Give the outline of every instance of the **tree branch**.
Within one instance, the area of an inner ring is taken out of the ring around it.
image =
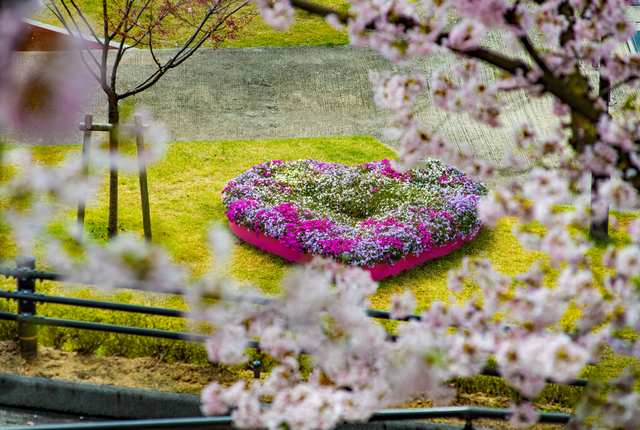
[[[532,45],[530,41],[526,36],[519,37],[519,39],[526,51],[533,60],[543,72],[545,74],[549,75],[554,76],[553,72],[549,69],[547,65],[541,57],[537,53]]]
[[[54,14],[60,21],[71,37],[74,37],[71,29],[67,22],[62,13],[58,8],[55,3],[51,3],[57,12],[57,13],[52,10],[47,4],[47,6]],[[98,61],[92,53],[83,37],[80,37],[85,50],[92,60],[93,60],[97,67],[101,67]],[[68,8],[66,4],[63,0],[62,3],[67,13],[78,33],[81,33],[79,26]],[[89,70],[93,77],[99,81],[98,77],[89,66],[84,58],[81,47],[78,51],[82,60],[85,65]],[[80,11],[79,14],[80,18],[84,20],[84,16]]]
[[[214,13],[218,12],[215,5],[209,9],[202,19],[198,27],[192,34],[175,55],[168,60],[143,82],[132,89],[122,93],[118,98],[122,99],[141,92],[152,86],[169,70],[178,66],[192,55],[198,50],[211,34],[218,30],[226,21],[232,15],[247,5],[248,1],[242,1],[238,6],[218,19],[217,23],[212,29],[208,31],[196,41],[198,34],[203,33],[202,29]],[[154,55],[154,62],[159,63]],[[190,47],[195,41],[194,45]]]
[[[594,108],[593,103],[590,99],[585,96],[578,96],[571,91],[563,80],[556,77],[551,73],[545,65],[548,72],[544,74],[537,82],[544,87],[546,92],[550,92],[572,108],[580,113],[585,117],[595,122],[599,118],[600,112]],[[512,74],[517,74],[519,70],[526,75],[531,70],[528,65],[520,61],[511,59],[494,52],[484,49],[478,49],[470,51],[460,51],[450,48],[454,52],[478,59]],[[308,3],[302,0],[290,0],[293,6],[306,11],[323,16],[334,14],[344,23],[348,22],[349,15],[329,8]],[[402,17],[401,22],[407,30],[420,25],[411,18]],[[445,33],[439,36],[437,43],[439,43],[446,38],[447,34]],[[534,55],[538,58],[540,62],[544,64],[533,50]]]
[[[101,74],[101,82],[100,82],[104,92],[107,94],[109,98],[113,98],[115,95],[115,85],[112,89],[107,83],[107,78],[106,74],[108,55],[109,44],[110,40],[108,30],[107,0],[103,0],[103,26],[104,42],[102,48],[102,61],[100,70]]]
[[[122,28],[131,12],[131,8],[133,7],[133,2],[132,0],[128,0],[126,4],[126,8],[122,15],[122,17],[118,23],[118,24],[114,29],[110,36],[110,39],[114,39],[118,34],[120,29]],[[127,32],[126,29],[125,32]]]
[[[78,13],[78,14],[82,20],[89,30],[91,34],[94,38],[98,44],[101,44],[100,38],[96,35],[92,27],[89,23],[79,7],[75,2],[74,0],[70,0],[72,4]],[[62,0],[62,3],[65,4],[65,0]],[[66,9],[66,4],[65,7]],[[77,23],[76,26],[77,28]]]
[[[634,76],[630,76],[625,79],[621,81],[619,81],[612,85],[611,84],[607,87],[605,87],[600,91],[599,96],[601,98],[605,96],[607,92],[612,92],[617,89],[623,85],[628,84],[632,82],[640,79],[640,76],[636,75],[632,75]]]

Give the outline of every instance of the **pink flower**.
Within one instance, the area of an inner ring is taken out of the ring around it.
[[[633,244],[640,244],[640,218],[636,218],[636,219],[630,222],[629,223],[627,227],[627,232],[629,235]]]
[[[252,0],[258,6],[262,18],[270,25],[276,29],[282,31],[287,29],[294,23],[294,11],[288,0]]]
[[[458,51],[470,51],[478,48],[482,37],[486,30],[485,26],[477,21],[465,20],[462,23],[455,25],[448,35],[447,46]]]
[[[215,415],[221,415],[227,413],[229,409],[228,404],[223,400],[226,389],[216,382],[213,382],[203,390],[201,398],[202,400],[201,410],[203,414],[208,416]]]
[[[406,317],[412,314],[414,310],[417,305],[415,298],[410,290],[406,290],[402,295],[393,295],[392,297],[391,308],[390,312],[391,318],[397,319],[401,319]]]
[[[212,337],[208,339],[205,345],[207,350],[208,356],[211,362],[231,364],[232,365],[239,364],[247,361],[247,357],[245,353],[247,337],[246,329],[240,325],[234,324],[229,321]]]
[[[339,31],[340,31],[344,30],[344,26],[336,14],[330,14],[326,16],[325,21],[335,29]]]
[[[6,127],[11,131],[38,135],[47,138],[76,129],[81,117],[79,113],[82,109],[89,93],[91,78],[75,52],[43,53],[37,56],[36,64],[31,66],[28,73],[18,76],[12,69],[13,50],[17,49],[26,27],[21,19],[33,9],[34,1],[24,1],[12,6],[4,5],[0,8],[0,126]],[[58,39],[64,44],[64,39]]]
[[[369,78],[374,88],[374,101],[379,108],[400,111],[408,110],[410,105],[424,89],[425,85],[425,78],[416,70],[411,76],[401,75],[393,75],[389,72],[383,73],[371,72]]]
[[[614,119],[605,115],[601,115],[597,125],[600,139],[607,144],[621,148],[631,152],[638,152],[638,146],[635,142],[639,136],[638,124],[625,121],[621,119]]]
[[[526,403],[516,404],[512,403],[509,409],[510,415],[509,422],[519,428],[525,428],[537,423],[539,419],[539,415],[531,403],[527,402]]]
[[[630,278],[640,275],[640,246],[636,245],[632,245],[621,249],[617,251],[614,264],[617,273]]]

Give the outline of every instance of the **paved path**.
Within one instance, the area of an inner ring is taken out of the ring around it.
[[[83,417],[67,415],[50,413],[45,413],[20,409],[6,408],[0,408],[0,428],[19,426],[35,426],[43,424],[74,423],[79,423],[88,421]]]
[[[370,135],[396,150],[398,143],[384,139],[382,131],[390,115],[388,111],[381,111],[373,104],[371,86],[368,79],[369,71],[398,70],[372,50],[347,46],[327,47],[288,47],[227,48],[201,51],[178,68],[171,71],[149,90],[135,97],[136,103],[147,106],[170,129],[173,141],[190,141],[285,138],[324,136]],[[506,127],[494,129],[476,123],[466,115],[451,114],[432,105],[426,93],[416,103],[416,114],[425,124],[443,132],[453,145],[468,146],[478,156],[488,158],[503,168],[503,180],[513,175],[502,162],[504,151],[512,146],[511,126],[525,120],[532,122],[541,135],[550,134],[559,122],[550,112],[550,98],[531,99],[522,92],[514,92],[503,96],[507,103],[502,120]],[[152,72],[155,66],[147,51],[137,50],[130,52],[120,68],[118,86],[127,88],[142,80]],[[421,60],[415,65],[429,77],[431,72],[441,66],[449,66],[456,60],[455,56],[440,54]],[[89,110],[94,113],[94,121],[106,122],[104,96],[96,85]],[[40,53],[22,53],[17,64],[22,70],[31,67]],[[499,35],[492,34],[483,43],[505,53],[506,49]],[[73,130],[62,142],[75,145],[81,143],[81,132]],[[44,144],[48,143],[14,136],[13,142],[25,144]],[[611,105],[618,104],[625,94],[615,93]],[[586,72],[597,83],[597,70],[590,69]],[[485,68],[486,79],[492,79],[495,70]],[[174,50],[164,50],[159,56],[169,56]],[[78,122],[83,119],[83,112],[77,112]]]

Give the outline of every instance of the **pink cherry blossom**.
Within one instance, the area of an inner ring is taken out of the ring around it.
[[[392,298],[390,314],[392,318],[397,319],[401,319],[406,317],[412,314],[414,310],[417,305],[415,298],[410,290],[406,290],[402,295],[394,295]]]
[[[288,0],[253,0],[254,4],[259,8],[262,17],[271,26],[280,31],[288,29],[294,21],[294,11]]]
[[[528,403],[516,404],[511,404],[509,410],[511,415],[510,416],[509,422],[517,427],[521,428],[525,428],[530,426],[538,422],[539,418],[539,414],[534,408],[532,404],[527,402]]]
[[[472,50],[478,48],[482,37],[486,30],[485,26],[478,22],[470,20],[466,20],[461,23],[454,26],[450,32],[448,37],[447,46],[458,51]]]
[[[416,70],[411,76],[393,75],[389,72],[383,73],[371,72],[369,78],[371,82],[376,90],[374,94],[374,101],[379,108],[400,111],[408,110],[410,105],[424,89],[425,85],[425,78]]]
[[[495,128],[501,127],[504,92],[520,91],[527,97],[550,97],[552,113],[567,122],[569,114],[580,113],[577,131],[564,124],[545,137],[530,123],[517,124],[512,132],[514,149],[504,158],[521,170],[519,179],[505,181],[477,204],[478,217],[491,229],[504,217],[518,217],[514,233],[524,247],[547,254],[549,262],[534,264],[523,273],[506,276],[487,259],[465,259],[447,276],[451,297],[432,302],[417,319],[398,323],[399,338],[390,343],[385,328],[367,316],[368,299],[378,288],[368,272],[319,257],[288,272],[278,299],[258,298],[248,288],[238,295],[238,287],[223,271],[232,249],[226,229],[214,228],[210,234],[214,270],[208,279],[191,282],[189,274],[175,265],[164,250],[125,235],[104,247],[85,242],[83,264],[68,256],[54,239],[46,245],[49,263],[70,275],[68,280],[118,288],[140,282],[156,291],[171,291],[186,285],[200,317],[215,330],[206,344],[209,360],[233,365],[247,361],[247,343],[259,340],[261,349],[280,363],[263,379],[226,387],[214,383],[204,391],[202,411],[207,415],[232,412],[235,427],[244,428],[330,429],[345,421],[366,420],[377,409],[400,403],[416,393],[425,393],[433,402],[447,402],[456,395],[446,381],[478,374],[492,355],[505,382],[529,400],[539,394],[549,380],[561,383],[576,377],[587,364],[597,360],[607,341],[618,351],[640,358],[640,341],[625,343],[611,338],[611,331],[626,327],[640,332],[640,293],[636,290],[640,269],[640,221],[632,221],[628,227],[632,245],[607,249],[601,261],[609,270],[601,284],[591,270],[590,241],[568,228],[589,223],[586,205],[579,200],[573,212],[555,210],[573,198],[593,199],[592,214],[604,215],[609,206],[639,208],[637,192],[632,182],[640,169],[638,114],[627,108],[611,116],[584,68],[599,67],[601,75],[613,83],[639,87],[640,55],[614,53],[636,30],[622,12],[632,0],[516,2],[497,0],[448,0],[414,3],[401,0],[353,0],[347,26],[353,45],[370,47],[400,67],[432,54],[457,55],[452,65],[438,67],[431,75],[378,72],[370,74],[376,106],[392,111],[388,128],[401,144],[392,168],[402,171],[418,165],[428,156],[436,156],[476,176],[491,178],[497,170],[493,163],[449,141],[443,130],[422,124],[414,104],[428,97],[435,106]],[[65,76],[30,76],[22,81],[8,74],[17,34],[16,11],[0,7],[0,66],[0,109],[4,127],[28,130],[36,117],[49,125],[68,113],[83,91]],[[40,238],[53,212],[39,195],[50,194],[68,204],[95,184],[95,179],[84,180],[74,160],[58,171],[38,165],[24,155],[11,155],[9,161],[25,173],[6,183],[5,195],[35,198],[26,210],[8,209],[3,216],[15,228],[17,241],[25,253]],[[585,402],[575,408],[572,426],[585,428],[588,418],[605,427],[638,428],[639,395],[633,390],[638,377],[629,371],[611,383],[614,390],[604,391],[594,383],[585,389]],[[283,30],[293,23],[294,13],[288,0],[254,0],[266,21]],[[54,114],[35,115],[29,108],[34,87],[50,91]],[[391,318],[403,318],[415,311],[416,300],[409,291],[391,299]],[[513,423],[523,426],[535,422],[539,416],[529,403],[511,405]],[[495,51],[482,41],[488,32],[502,33],[508,49]],[[571,305],[581,310],[571,335],[563,331],[563,318]],[[302,377],[297,355],[307,353],[314,369],[307,380]],[[612,177],[591,197],[592,174]],[[108,158],[98,150],[93,159],[98,170],[108,167]],[[536,221],[546,228],[540,233],[521,230],[521,226]],[[546,286],[550,266],[559,272],[552,289]],[[207,294],[223,299],[208,307],[199,301]],[[465,301],[457,294],[472,285],[473,296]],[[536,32],[543,34],[542,48],[532,41]],[[454,13],[462,19],[449,26],[448,15]],[[161,145],[148,152],[152,158],[163,152]],[[135,160],[122,159],[130,169],[137,169]],[[272,396],[271,404],[261,404],[263,396]],[[583,148],[575,143],[588,136]],[[165,135],[146,139],[166,141]],[[326,19],[337,25],[335,14]],[[618,165],[628,158],[631,165]]]

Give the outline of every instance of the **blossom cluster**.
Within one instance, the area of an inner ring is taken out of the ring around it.
[[[549,254],[552,266],[560,271],[554,291],[541,286],[546,273],[539,264],[516,278],[527,287],[516,289],[509,306],[499,311],[491,297],[507,293],[508,280],[477,262],[474,278],[483,290],[483,311],[469,310],[467,320],[476,322],[467,330],[490,344],[495,339],[476,318],[491,308],[499,314],[515,318],[517,328],[493,352],[500,363],[502,376],[526,398],[535,394],[548,378],[559,381],[575,371],[589,354],[596,354],[610,328],[640,330],[640,297],[638,290],[640,251],[638,221],[627,227],[633,243],[607,251],[602,262],[612,270],[602,283],[595,282],[587,252],[592,244],[581,235],[571,234],[569,228],[597,223],[608,213],[609,205],[622,209],[638,209],[640,131],[638,110],[632,97],[612,116],[607,110],[608,91],[625,86],[637,89],[640,84],[640,53],[621,54],[616,49],[636,32],[633,24],[625,15],[626,8],[636,3],[631,0],[554,0],[539,2],[452,0],[413,2],[406,0],[353,0],[347,23],[352,45],[369,46],[394,63],[407,66],[416,58],[437,54],[456,54],[458,60],[449,68],[436,68],[429,77],[417,70],[410,74],[371,73],[375,104],[392,112],[389,136],[401,139],[396,169],[411,169],[427,156],[437,157],[473,175],[489,178],[497,172],[494,164],[448,142],[444,134],[420,123],[411,105],[425,94],[436,107],[467,116],[491,127],[503,126],[501,92],[523,90],[531,97],[553,96],[553,114],[566,119],[551,136],[538,136],[531,124],[517,124],[513,131],[516,149],[505,154],[504,163],[520,171],[522,176],[499,187],[478,203],[479,218],[489,227],[505,216],[517,217],[521,223],[513,230],[525,247]],[[637,426],[637,409],[640,403],[631,388],[639,376],[631,371],[615,383],[619,390],[602,401],[601,387],[587,393],[584,408],[577,408],[573,429],[586,425],[587,419],[601,416],[592,426],[615,428]],[[552,335],[538,331],[543,326],[556,328],[569,298],[582,310],[573,338]],[[536,416],[529,404],[514,406],[514,423],[527,426]],[[608,341],[617,351],[639,357],[639,341]],[[501,37],[510,52],[498,51],[483,43],[486,35]],[[593,85],[583,66],[599,67],[600,85]],[[467,270],[463,267],[449,278],[453,289],[463,284],[459,276]],[[519,227],[536,221],[545,229],[535,234]],[[557,205],[573,203],[575,211],[557,211]],[[555,309],[545,303],[558,303]],[[590,213],[585,205],[592,201]],[[536,375],[538,368],[548,369]],[[445,324],[432,319],[431,324]],[[567,361],[558,358],[574,357]]]
[[[247,171],[245,184],[232,183],[225,193],[236,199],[229,218],[300,247],[304,240],[322,244],[317,253],[336,257],[354,248],[354,239],[339,241],[353,228],[378,229],[390,258],[407,244],[403,235],[408,204],[423,202],[433,211],[417,214],[434,223],[412,233],[417,245],[449,239],[449,227],[474,229],[479,225],[474,213],[467,221],[448,211],[456,197],[463,209],[473,206],[468,196],[481,195],[484,188],[468,181],[455,182],[459,171],[428,178],[444,200],[416,191],[416,172],[410,170],[430,154],[473,175],[489,177],[496,172],[492,164],[448,143],[445,135],[420,124],[411,106],[427,90],[435,105],[493,127],[502,126],[500,92],[522,90],[532,97],[552,95],[554,115],[571,118],[550,136],[538,136],[531,124],[518,124],[513,131],[516,149],[504,157],[508,163],[523,170],[524,180],[506,183],[478,202],[477,216],[488,227],[507,215],[521,220],[514,231],[524,246],[550,255],[549,264],[536,263],[518,275],[506,277],[485,260],[463,260],[461,266],[449,273],[448,286],[454,294],[471,285],[476,293],[467,301],[435,302],[398,329],[401,336],[391,343],[384,328],[366,316],[367,298],[378,288],[366,271],[319,257],[288,275],[279,301],[237,295],[237,289],[216,277],[189,285],[194,300],[207,294],[236,301],[203,308],[202,315],[216,330],[206,346],[211,361],[235,364],[245,361],[247,342],[259,339],[260,348],[280,362],[264,381],[241,382],[229,388],[214,384],[203,392],[203,412],[210,415],[231,411],[236,426],[247,428],[329,429],[344,421],[364,420],[375,410],[424,392],[437,403],[452,398],[447,381],[456,376],[467,377],[477,374],[493,355],[500,375],[527,401],[538,395],[547,381],[564,382],[576,376],[586,364],[596,361],[606,344],[620,352],[640,359],[640,341],[613,339],[613,329],[640,330],[640,220],[627,225],[630,243],[608,248],[601,261],[608,271],[601,282],[591,270],[590,242],[569,229],[588,225],[590,216],[579,199],[573,212],[557,208],[573,196],[593,199],[592,215],[603,216],[611,205],[638,209],[640,120],[632,98],[614,116],[607,113],[601,88],[593,87],[582,65],[599,66],[600,74],[614,87],[626,84],[637,87],[640,80],[640,54],[611,54],[635,31],[623,11],[633,0],[552,0],[541,2],[514,2],[507,0],[446,0],[415,2],[404,0],[353,0],[348,23],[352,44],[369,46],[399,64],[437,52],[454,53],[461,59],[450,70],[438,69],[429,78],[416,71],[409,75],[371,74],[376,102],[380,108],[392,110],[391,133],[401,139],[399,161],[369,169],[381,173],[366,180],[334,167],[342,182],[331,183],[341,200],[326,199],[320,203],[331,212],[320,212],[311,199],[322,195],[324,183],[318,181],[332,166],[307,161],[315,170],[281,173],[278,161]],[[160,249],[125,238],[104,248],[84,243],[86,264],[80,267],[62,256],[65,250],[51,246],[50,261],[76,273],[78,280],[121,286],[126,282],[151,281],[153,290],[168,290],[176,283],[190,283]],[[639,422],[638,372],[627,371],[607,386],[590,382],[568,428],[638,428]],[[22,13],[16,2],[0,2],[0,118],[3,127],[27,127],[36,116],[43,127],[54,127],[55,117],[31,115],[21,107],[30,106],[33,80],[17,87],[8,71]],[[28,199],[44,193],[65,199],[84,186],[76,170],[62,174],[26,162],[27,177],[9,183],[4,195]],[[5,214],[23,242],[31,245],[43,223],[42,197],[31,211]],[[265,18],[281,29],[292,23],[293,12],[288,0],[257,0]],[[408,291],[391,299],[392,316],[400,318],[413,312],[417,301]],[[527,402],[511,406],[513,422],[524,427],[537,419],[537,414]],[[217,264],[225,262],[231,241],[219,229],[210,235]],[[499,33],[513,55],[506,56],[484,46],[482,37],[492,31]],[[310,353],[313,370],[305,380],[294,357]],[[52,91],[50,100],[64,112],[70,105],[62,92]],[[259,215],[257,205],[267,201],[260,189],[281,196]],[[567,334],[563,318],[570,307],[581,311]],[[544,227],[539,234],[518,227],[534,221]],[[595,190],[591,187],[592,175],[606,177]],[[398,212],[390,219],[375,210],[379,208]],[[555,288],[547,288],[545,281],[555,274]],[[481,62],[502,71],[487,73]],[[545,35],[542,41],[533,43],[535,33]],[[328,236],[333,228],[341,236]]]
[[[459,170],[433,159],[426,160],[422,168],[403,173],[394,170],[387,159],[352,167],[306,159],[290,162],[273,161],[258,165],[230,181],[222,193],[222,200],[227,208],[226,214],[230,221],[275,238],[293,250],[340,259],[344,263],[361,266],[371,266],[379,262],[393,263],[411,253],[418,254],[459,238],[473,237],[481,226],[476,213],[476,203],[488,192],[481,183],[471,180]]]
[[[437,403],[450,401],[454,393],[446,382],[455,377],[472,377],[482,370],[491,355],[495,357],[502,378],[525,398],[530,399],[540,394],[549,380],[561,383],[576,377],[587,364],[593,361],[604,344],[607,332],[580,331],[571,336],[560,329],[559,320],[576,297],[580,303],[593,292],[593,284],[570,268],[562,274],[577,279],[571,291],[549,289],[543,286],[544,270],[535,264],[527,274],[516,279],[497,273],[489,262],[465,259],[460,269],[451,273],[449,284],[454,293],[470,281],[478,282],[483,292],[481,305],[478,296],[456,307],[437,301],[399,328],[400,337],[389,343],[385,329],[366,315],[367,296],[375,292],[377,285],[363,269],[346,267],[329,259],[317,257],[307,265],[293,270],[284,280],[282,298],[257,307],[248,295],[240,302],[208,308],[206,317],[219,329],[206,345],[210,361],[234,364],[246,361],[245,349],[248,341],[259,338],[260,349],[280,362],[263,381],[239,382],[228,389],[214,382],[203,393],[203,412],[208,415],[231,413],[237,426],[244,428],[269,428],[330,429],[343,421],[364,420],[374,411],[421,392]],[[416,301],[409,291],[392,298],[393,317],[402,318],[415,311]],[[513,407],[514,421],[526,424],[538,415],[527,404]],[[301,353],[309,354],[313,368],[308,380],[302,377],[296,357]],[[580,322],[589,327],[601,317],[587,312]],[[508,297],[515,283],[522,283],[527,287]],[[261,404],[260,399],[273,399],[267,404]]]

